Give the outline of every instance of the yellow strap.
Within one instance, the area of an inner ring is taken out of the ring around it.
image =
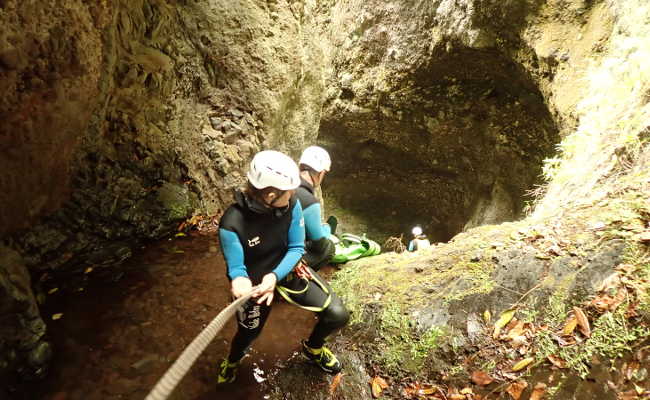
[[[309,279],[305,278],[300,278],[308,282],[305,288],[299,291],[295,291],[279,285],[275,287],[278,292],[286,301],[303,309],[314,312],[321,312],[328,307],[331,302],[331,294],[324,284],[316,277],[314,280],[328,296],[322,307],[308,306],[302,305],[291,299],[290,294],[299,294],[303,293],[308,289],[309,285]]]

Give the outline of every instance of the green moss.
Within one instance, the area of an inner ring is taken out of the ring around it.
[[[650,328],[640,324],[635,326],[630,323],[626,314],[629,306],[634,300],[630,298],[613,311],[602,314],[592,323],[592,335],[583,343],[565,347],[559,346],[552,333],[560,330],[568,317],[567,289],[575,276],[575,274],[564,279],[560,287],[549,299],[549,306],[544,314],[544,321],[549,328],[538,332],[535,342],[537,350],[537,359],[542,360],[552,354],[561,358],[566,361],[568,367],[575,371],[583,378],[588,374],[591,361],[594,356],[613,361],[623,356],[625,352],[632,350],[633,343],[650,336]],[[628,241],[628,246],[624,252],[623,261],[636,267],[634,273],[625,275],[629,285],[635,287],[639,302],[636,308],[639,313],[645,313],[650,307],[650,297],[648,293],[650,289],[650,256],[647,250],[634,242]]]
[[[549,298],[548,303],[549,305],[544,316],[545,323],[549,325],[555,325],[560,323],[566,319],[567,315],[567,309],[568,289],[574,280],[577,272],[566,277],[562,280],[553,294]]]
[[[346,307],[351,313],[350,324],[356,324],[362,321],[364,305],[362,301],[362,297],[356,291],[359,284],[361,273],[360,275],[361,269],[359,264],[349,264],[339,271],[336,274],[331,282],[331,286],[334,292],[341,297]]]
[[[438,339],[444,332],[436,326],[419,335],[413,327],[410,319],[399,306],[392,304],[385,307],[382,311],[380,329],[381,335],[384,339],[379,346],[378,359],[388,371],[396,372],[399,369],[417,373],[426,357],[438,346]]]
[[[536,342],[538,349],[537,356],[539,360],[544,360],[547,356],[552,354],[561,358],[566,361],[568,367],[574,370],[583,378],[589,373],[589,365],[594,356],[599,356],[603,359],[613,360],[623,356],[624,352],[632,350],[631,344],[640,339],[650,335],[650,329],[642,326],[630,326],[625,315],[627,307],[623,305],[613,312],[607,312],[598,318],[594,323],[592,336],[586,340],[584,344],[564,347],[559,346],[554,339],[550,330],[541,330],[536,337]]]
[[[633,243],[625,250],[623,257],[623,261],[636,267],[633,284],[638,288],[636,292],[638,303],[636,310],[646,321],[650,321],[650,249],[646,246],[637,243]]]
[[[454,290],[453,289],[459,281],[454,281],[450,286],[452,290],[447,290],[447,287],[444,292],[447,293],[444,297],[445,303],[460,300],[468,296],[484,293],[488,293],[492,291],[495,285],[495,283],[491,277],[495,265],[491,263],[485,263],[471,262],[464,265],[459,265],[455,271],[463,270],[465,272],[461,278],[464,284],[468,286],[461,290]]]

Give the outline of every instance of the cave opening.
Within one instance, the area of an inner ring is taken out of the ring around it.
[[[420,225],[434,242],[444,242],[463,230],[480,225],[515,220],[523,216],[526,202],[531,200],[529,192],[540,180],[544,159],[552,155],[559,138],[557,126],[533,77],[514,61],[495,51],[462,48],[436,56],[435,61],[425,62],[415,71],[401,78],[393,86],[397,90],[357,95],[348,88],[339,89],[337,98],[328,98],[320,128],[319,141],[332,152],[333,168],[323,187],[326,213],[339,215],[342,230],[364,233],[378,241],[403,234],[406,239],[413,225]]]

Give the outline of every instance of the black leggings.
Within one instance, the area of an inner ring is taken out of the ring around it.
[[[319,280],[320,285],[313,281],[309,280],[307,289],[301,293],[291,295],[291,300],[301,306],[321,308],[327,299],[328,295],[323,289],[321,285],[330,293],[330,301],[326,308],[317,312],[318,321],[306,343],[310,348],[321,348],[325,342],[326,337],[346,324],[349,319],[349,313],[338,296],[332,290],[327,283],[311,269],[314,278]],[[257,299],[250,299],[237,311],[238,329],[232,341],[229,362],[233,363],[241,359],[251,344],[259,335],[266,322],[271,310],[271,306],[256,303]],[[297,279],[293,273],[278,284],[297,290],[303,289],[306,284],[304,280]],[[277,290],[274,296],[279,296]]]

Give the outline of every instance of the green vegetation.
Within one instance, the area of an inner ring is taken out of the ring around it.
[[[487,293],[493,290],[495,283],[491,277],[494,265],[490,263],[480,262],[469,262],[459,264],[457,268],[465,271],[468,273],[463,275],[461,279],[457,280],[458,284],[464,284],[462,289],[456,289],[457,285],[450,285],[446,291],[444,297],[444,303],[447,304],[452,301],[460,300],[468,296],[483,293]]]
[[[361,293],[356,293],[355,287],[360,279],[361,265],[358,263],[350,263],[345,265],[345,267],[337,272],[331,283],[332,290],[342,297],[346,307],[351,313],[350,324],[357,324],[363,321],[363,305]]]
[[[644,249],[642,245],[635,243],[627,248],[623,258],[625,263],[636,266],[636,278],[633,283],[637,287],[638,303],[635,310],[644,318],[646,322],[650,322],[650,250],[646,244]]]
[[[420,368],[425,358],[437,347],[439,338],[443,333],[440,328],[434,327],[421,334],[417,334],[412,326],[411,320],[403,312],[399,307],[393,304],[385,307],[380,318],[381,318],[380,331],[385,340],[380,344],[378,357],[387,370],[395,372],[399,369],[405,369],[415,373]]]
[[[613,312],[607,312],[598,318],[594,324],[592,336],[583,343],[564,347],[558,345],[551,330],[541,330],[536,337],[536,344],[538,348],[537,359],[543,360],[550,355],[554,355],[566,361],[567,367],[576,371],[582,378],[586,377],[589,371],[588,366],[592,360],[593,356],[599,356],[605,359],[613,360],[618,357],[622,357],[624,352],[632,349],[631,345],[636,341],[650,335],[650,329],[642,326],[630,326],[625,315],[627,307],[623,305]]]

